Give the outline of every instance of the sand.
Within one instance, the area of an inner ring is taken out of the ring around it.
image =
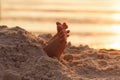
[[[61,62],[54,58],[51,58],[46,55],[42,48],[45,46],[45,42],[51,38],[52,36],[51,34],[47,34],[39,35],[37,36],[32,33],[25,30],[19,27],[9,28],[6,26],[0,26],[0,80],[120,80],[120,52],[119,50],[109,49],[110,50],[102,49],[93,49],[86,45],[81,45],[78,47],[73,46],[70,42],[68,43],[66,48],[61,58]]]

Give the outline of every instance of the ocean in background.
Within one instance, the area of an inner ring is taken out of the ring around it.
[[[97,48],[109,48],[120,49],[120,10],[119,6],[120,1],[118,0],[66,0],[62,1],[58,0],[1,0],[2,10],[1,19],[0,24],[5,24],[11,27],[18,26],[19,26],[27,30],[31,31],[35,33],[50,33],[55,34],[56,32],[56,26],[55,22],[57,21],[64,22],[68,23],[69,27],[69,28],[71,31],[70,35],[72,35],[67,39],[74,45],[79,46],[80,44],[89,45],[90,47]]]

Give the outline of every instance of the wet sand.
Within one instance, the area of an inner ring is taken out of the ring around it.
[[[19,27],[9,28],[8,28],[5,26],[1,26],[0,29],[0,80],[120,80],[120,52],[119,50],[109,49],[110,50],[102,49],[93,49],[86,45],[81,45],[78,47],[73,46],[70,42],[68,43],[66,48],[61,58],[61,62],[56,59],[51,58],[46,55],[42,48],[45,46],[45,42],[51,38],[53,36],[50,34],[41,34],[37,36],[32,33],[25,30]]]

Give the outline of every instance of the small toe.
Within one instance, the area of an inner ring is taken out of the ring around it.
[[[56,22],[57,25],[61,25],[61,23],[60,22]]]
[[[70,30],[65,31],[68,33],[70,33]]]
[[[66,36],[69,37],[69,35]]]
[[[64,21],[63,26],[63,28],[66,29],[68,28],[68,26]]]
[[[57,32],[59,33],[62,29],[62,25],[61,24],[57,24]]]

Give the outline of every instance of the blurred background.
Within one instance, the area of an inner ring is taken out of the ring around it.
[[[80,44],[89,45],[90,47],[97,48],[109,48],[120,49],[120,0],[0,0],[0,24],[3,25],[7,25],[10,27],[19,26],[29,31],[31,31],[37,34],[42,33],[50,33],[55,34],[56,32],[56,25],[55,23],[56,21],[65,22],[69,25],[69,29],[71,30],[71,36],[67,39],[74,45],[79,46]]]

